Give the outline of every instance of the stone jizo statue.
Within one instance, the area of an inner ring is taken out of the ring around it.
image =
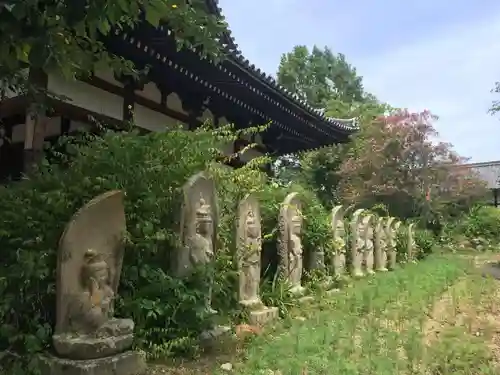
[[[374,241],[375,248],[374,252],[375,256],[375,267],[376,271],[383,272],[387,272],[387,244],[386,237],[387,239],[385,224],[387,218],[380,217],[377,222],[375,230],[375,243]]]
[[[364,275],[362,268],[365,244],[365,240],[363,238],[363,228],[361,224],[363,209],[357,209],[353,214],[350,224],[351,234],[352,238],[351,243],[351,273],[353,277],[363,277]]]
[[[333,261],[334,271],[335,275],[338,276],[344,274],[346,270],[346,243],[345,239],[346,235],[344,220],[343,221],[345,210],[344,212],[343,206],[339,205],[332,208],[332,227],[335,252]]]
[[[387,222],[386,227],[387,246],[388,262],[388,268],[392,270],[395,269],[397,261],[397,234],[399,230],[401,223],[394,218],[390,217]]]
[[[250,194],[245,197],[240,203],[238,209],[237,244],[237,256],[239,271],[239,301],[249,314],[249,319],[252,324],[263,324],[278,317],[278,308],[264,306],[259,295],[260,285],[261,263],[262,241],[260,207],[258,201],[254,195]]]
[[[366,274],[373,274],[374,262],[374,235],[372,223],[373,215],[368,214],[362,218],[361,228],[364,243],[363,250],[363,262]]]
[[[301,237],[302,224],[302,220],[297,211],[292,217],[291,221],[290,244],[290,278],[292,282],[295,287],[301,289],[301,281],[303,269],[303,253]]]
[[[415,223],[410,223],[408,227],[407,238],[407,254],[408,262],[415,262],[415,252],[417,249],[414,234],[414,229]]]
[[[123,201],[124,195],[121,191],[111,191],[95,198],[80,209],[72,218],[66,227],[60,241],[59,248],[56,289],[57,299],[57,311],[55,332],[53,336],[53,345],[56,356],[40,356],[40,368],[43,374],[86,373],[90,367],[97,373],[111,373],[115,367],[122,369],[121,374],[128,375],[140,373],[145,367],[142,357],[132,350],[134,324],[132,320],[116,318],[114,314],[114,304],[119,283],[123,259],[126,225]]]
[[[214,256],[213,241],[213,222],[211,210],[211,206],[207,203],[201,194],[195,214],[195,231],[194,236],[190,236],[187,241],[189,254],[190,264],[192,268],[200,265],[208,264],[212,261]]]
[[[211,267],[215,257],[216,231],[218,223],[218,210],[216,193],[214,181],[207,175],[203,171],[190,178],[184,186],[184,202],[181,219],[181,236],[183,243],[182,251],[177,253],[173,263],[175,264],[174,272],[177,276],[182,277],[189,275],[193,270],[202,267],[207,267],[208,271],[208,278],[206,284],[199,286],[205,289],[206,299],[206,309],[211,315],[217,312],[212,309],[211,302],[213,275]]]
[[[240,278],[240,303],[244,305],[255,305],[261,303],[259,295],[260,277],[260,267],[262,243],[261,242],[261,229],[253,209],[250,205],[247,205],[246,216],[243,211],[242,222],[243,226],[240,230],[244,232],[244,236],[241,240],[239,248]]]
[[[291,284],[291,293],[298,294],[302,293],[304,289],[301,284],[303,268],[303,252],[301,238],[302,221],[301,210],[301,203],[297,193],[290,193],[282,203],[279,220],[280,226],[279,251],[280,257],[280,272],[285,279]]]
[[[69,302],[68,311],[68,332],[76,336],[87,335],[90,337],[102,338],[132,334],[134,327],[133,321],[129,319],[116,319],[113,317],[114,313],[114,302],[115,294],[111,285],[110,268],[102,256],[93,249],[88,249],[84,256],[84,261],[80,271],[82,292],[78,294],[73,295]]]

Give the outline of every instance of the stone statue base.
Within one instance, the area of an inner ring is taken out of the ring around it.
[[[130,334],[118,336],[113,336],[102,338],[64,334],[53,336],[53,343],[56,353],[62,357],[70,359],[78,360],[97,359],[105,357],[109,357],[116,354],[124,352],[132,346],[134,335]]]
[[[365,275],[362,270],[356,269],[358,270],[353,270],[352,273],[352,277],[357,278],[361,278],[365,276]]]
[[[388,257],[389,261],[387,267],[390,270],[394,270],[396,267],[397,261],[397,255],[396,251],[392,251]]]
[[[108,375],[112,374],[127,375],[141,375],[145,373],[146,369],[146,364],[143,357],[138,353],[134,351],[129,351],[112,356],[98,359],[78,360],[63,359],[49,355],[39,357],[39,367],[42,375]]]
[[[295,285],[290,289],[290,293],[293,295],[300,295],[304,294],[305,290],[305,288],[301,285]]]
[[[222,325],[217,325],[210,329],[205,331],[201,333],[199,337],[200,345],[203,347],[210,347],[215,345],[219,339],[221,339],[227,335],[229,335],[231,331],[231,327]]]
[[[340,292],[340,289],[336,288],[332,289],[326,291],[326,295],[331,296],[336,294]]]
[[[306,304],[312,302],[314,299],[314,297],[309,295],[310,296],[304,296],[299,298],[298,300],[299,304]]]
[[[264,325],[270,322],[278,319],[279,315],[279,311],[277,307],[270,307],[262,306],[260,309],[251,311],[249,313],[249,323],[253,325]]]
[[[279,316],[279,311],[277,307],[268,307],[263,304],[258,298],[253,300],[245,300],[239,302],[245,312],[248,314],[249,323],[253,325],[263,325],[271,321],[276,320]]]

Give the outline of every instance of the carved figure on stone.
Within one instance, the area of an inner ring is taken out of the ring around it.
[[[415,223],[410,223],[408,227],[408,231],[407,236],[408,236],[407,241],[407,254],[408,262],[414,262],[415,258],[416,244],[414,236],[414,230],[413,230]]]
[[[346,269],[346,242],[345,240],[346,234],[344,222],[344,212],[343,206],[339,205],[332,208],[332,223],[331,223],[333,234],[335,252],[333,262],[335,275],[339,276],[345,273]]]
[[[397,234],[401,223],[394,218],[390,217],[386,225],[387,246],[388,260],[388,269],[395,269],[397,260],[397,248],[396,250],[397,242]]]
[[[275,307],[267,307],[262,303],[259,292],[260,284],[262,243],[262,236],[261,219],[259,202],[253,194],[248,194],[240,203],[238,209],[237,244],[237,258],[239,270],[239,303],[246,308],[249,314],[248,318],[251,324],[264,324],[278,317],[280,311]]]
[[[240,273],[239,280],[239,297],[240,303],[246,306],[253,305],[260,305],[261,301],[259,295],[260,278],[261,268],[261,253],[262,249],[261,226],[260,211],[257,199],[253,195],[249,195],[241,201],[239,206],[238,233],[237,237],[238,261]]]
[[[364,247],[363,252],[363,263],[367,274],[373,274],[374,262],[374,242],[373,219],[373,215],[369,214],[362,218],[361,229],[363,236]]]
[[[57,276],[57,320],[53,342],[56,353],[64,357],[74,359],[92,359],[115,354],[130,347],[132,343],[134,324],[131,319],[114,319],[114,302],[119,282],[123,258],[124,237],[126,226],[123,202],[123,193],[119,191],[111,191],[92,200],[78,211],[69,222],[60,240]]]
[[[135,375],[143,372],[146,367],[145,361],[139,353],[132,350],[134,323],[129,319],[119,319],[114,316],[114,302],[117,295],[124,253],[124,237],[126,233],[126,224],[123,200],[125,195],[120,191],[109,191],[93,199],[76,212],[68,223],[60,239],[57,266],[56,293],[56,325],[53,337],[54,355],[47,353],[39,355],[38,367],[41,373],[47,375],[96,373],[101,374],[115,373],[118,369],[121,375]]]
[[[196,268],[204,266],[209,267],[213,264],[215,254],[216,234],[216,230],[218,222],[218,210],[215,186],[213,180],[202,171],[189,179],[184,187],[184,203],[181,218],[181,236],[183,243],[182,251],[177,254],[174,262],[175,266],[174,272],[179,276],[185,276],[191,272]],[[204,287],[206,287],[206,308],[210,313],[214,314],[217,312],[211,308],[211,294],[212,290],[213,274],[209,273],[209,279]]]
[[[301,284],[303,268],[303,251],[301,239],[302,222],[301,209],[301,203],[297,193],[291,193],[285,199],[281,206],[279,222],[280,228],[279,248],[280,260],[280,272],[291,285],[291,291],[295,294],[302,293],[304,289]]]
[[[380,217],[377,222],[375,229],[375,241],[374,245],[375,245],[374,251],[375,255],[375,269],[378,271],[383,272],[387,271],[387,243],[386,238],[387,238],[385,226],[386,218]]]
[[[360,277],[364,276],[362,269],[363,257],[364,253],[365,243],[363,236],[361,223],[362,219],[362,213],[365,211],[362,209],[357,209],[353,214],[350,224],[350,230],[352,238],[351,243],[351,272],[352,276],[356,277]]]

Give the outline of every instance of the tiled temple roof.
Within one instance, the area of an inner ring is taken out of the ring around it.
[[[232,60],[264,85],[277,92],[289,101],[291,105],[298,107],[302,111],[314,117],[319,122],[326,123],[329,127],[336,128],[344,132],[353,133],[359,130],[359,125],[356,118],[350,119],[339,119],[326,116],[324,109],[316,109],[309,105],[306,101],[301,99],[296,95],[278,83],[275,78],[258,68],[247,59],[246,59],[236,43],[234,38],[231,34],[229,27],[224,34],[222,42],[224,49]],[[218,4],[218,0],[206,0],[209,11],[217,17],[224,18],[222,11]]]

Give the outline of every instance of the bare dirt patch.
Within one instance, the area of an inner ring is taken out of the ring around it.
[[[484,277],[478,272],[462,279],[447,290],[435,303],[424,326],[424,342],[428,346],[438,342],[444,334],[452,329],[459,328],[466,334],[465,341],[469,337],[481,338],[486,346],[490,351],[496,365],[500,367],[500,281]],[[488,259],[475,257],[474,262],[478,270],[483,267],[485,263],[500,260],[500,256],[497,255]]]

